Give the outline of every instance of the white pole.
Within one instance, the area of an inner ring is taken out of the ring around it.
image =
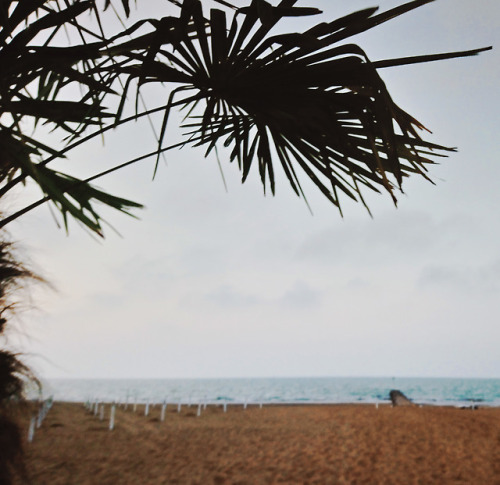
[[[227,403],[225,400],[223,404],[223,410],[225,414],[227,411]]]
[[[376,409],[378,409],[379,405],[378,401],[375,405]]]
[[[97,400],[96,399],[94,406],[94,416],[96,416],[98,412],[98,404],[99,404]]]
[[[161,421],[163,422],[165,419],[166,406],[167,406],[166,402],[164,402],[162,406],[161,413]]]
[[[180,413],[181,411],[181,401],[179,401],[178,404],[177,408],[177,412]]]
[[[149,399],[146,403],[145,408],[144,415],[147,416],[148,416],[149,412]]]
[[[113,404],[111,408],[110,416],[109,429],[111,432],[114,428],[115,422],[115,410],[116,408],[114,404]]]
[[[40,409],[37,416],[36,428],[40,428],[43,420],[42,413],[42,412]]]
[[[101,404],[100,409],[100,420],[102,421],[104,418],[104,404]]]
[[[246,410],[247,408],[247,400],[244,401],[243,409]]]
[[[197,417],[200,417],[201,415],[201,404],[202,403],[198,404],[197,413]]]
[[[136,413],[137,407],[137,403],[138,402],[134,401],[133,408],[133,412]]]
[[[30,421],[30,424],[28,434],[28,442],[32,443],[34,436],[36,424],[36,418],[37,417],[33,416]]]
[[[259,403],[259,407],[261,410],[263,406],[262,401]]]

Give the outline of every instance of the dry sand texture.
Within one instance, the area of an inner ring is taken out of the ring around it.
[[[117,409],[115,431],[108,431],[109,406],[104,421],[88,413],[81,404],[56,403],[31,443],[26,445],[28,468],[34,484],[66,485],[71,484],[113,485],[138,484],[390,484],[446,484],[491,485],[500,484],[500,409],[463,410],[450,408],[418,407],[393,408],[384,405],[376,409],[373,405],[273,406],[255,407],[229,406],[226,414],[221,407],[210,406],[197,418],[197,407],[184,407],[179,415],[175,406],[169,405],[165,422],[160,421],[160,405],[152,408],[148,417],[144,417],[144,407],[139,405],[136,415],[130,410]]]

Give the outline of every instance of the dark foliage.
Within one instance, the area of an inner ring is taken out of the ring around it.
[[[45,196],[62,214],[66,226],[68,214],[98,234],[102,233],[101,218],[93,206],[96,201],[127,213],[131,209],[142,205],[106,193],[79,179],[49,168],[39,161],[50,156],[58,157],[57,152],[34,136],[28,136],[22,123],[47,124],[67,133],[70,139],[79,137],[89,126],[100,125],[111,116],[102,105],[104,96],[112,92],[113,76],[97,71],[95,59],[101,57],[100,49],[106,45],[101,32],[88,32],[77,20],[81,15],[91,13],[98,15],[94,1],[59,2],[47,0],[30,2],[3,2],[0,18],[0,63],[2,67],[0,85],[0,197],[4,196],[17,184],[29,178],[37,184]],[[65,29],[80,40],[80,44],[62,47],[54,41],[61,29]],[[80,99],[65,99],[64,88],[71,85],[80,87],[83,93]],[[92,42],[82,41],[84,33],[91,36]],[[129,2],[124,0],[123,7],[129,12]]]
[[[0,484],[10,484],[13,472],[20,476],[24,476],[24,467],[22,457],[22,442],[19,428],[12,412],[12,404],[21,402],[24,397],[24,393],[27,382],[29,381],[39,386],[39,382],[28,367],[20,360],[20,356],[11,352],[2,346],[0,350]],[[0,244],[0,338],[2,338],[7,328],[7,323],[11,323],[16,308],[18,293],[27,280],[42,280],[36,276],[20,262],[12,244],[3,240]]]
[[[13,399],[18,401],[22,399],[24,394],[26,383],[28,380],[38,382],[28,367],[21,362],[18,355],[12,353],[6,350],[0,350],[0,406]]]
[[[23,460],[23,451],[22,440],[20,430],[13,418],[2,409],[0,412],[0,484],[7,485],[11,484],[13,480],[13,476],[26,477],[26,472]]]
[[[400,189],[405,176],[419,174],[427,178],[427,166],[453,149],[422,139],[423,125],[395,104],[377,71],[383,68],[477,54],[484,49],[371,62],[360,47],[351,43],[349,38],[433,1],[416,0],[382,13],[372,7],[329,22],[322,22],[305,32],[273,35],[271,30],[285,17],[319,14],[316,8],[294,6],[297,0],[282,0],[276,7],[264,0],[252,0],[250,6],[234,9],[231,21],[223,10],[212,9],[207,20],[200,0],[171,1],[180,7],[180,15],[140,21],[110,39],[101,28],[91,32],[77,21],[81,15],[91,13],[100,21],[99,8],[91,1],[61,3],[49,0],[23,3],[6,2],[0,21],[0,63],[4,67],[0,84],[0,117],[12,123],[0,122],[0,198],[25,179],[35,180],[45,197],[1,221],[0,227],[46,201],[51,201],[62,215],[66,227],[69,215],[102,236],[102,220],[96,208],[96,201],[126,213],[141,205],[109,194],[90,185],[90,181],[138,160],[130,161],[83,181],[49,168],[50,161],[63,157],[70,149],[125,122],[145,116],[144,111],[122,120],[128,93],[136,82],[136,100],[144,84],[153,82],[176,86],[167,105],[150,111],[165,110],[157,151],[164,151],[163,141],[171,108],[178,105],[189,111],[186,125],[191,135],[186,143],[205,145],[207,155],[219,144],[230,148],[229,160],[238,162],[244,182],[255,164],[263,184],[275,192],[276,168],[280,166],[294,191],[302,196],[301,180],[308,179],[339,209],[341,194],[362,202],[365,189],[388,191],[395,202],[395,187]],[[24,132],[19,124],[26,118],[51,125],[67,133],[71,144],[57,151]],[[65,47],[51,43],[62,27],[74,31],[81,41]],[[70,85],[81,87],[81,99],[63,99],[63,88]],[[121,102],[113,113],[104,108],[103,100],[120,94]],[[130,14],[130,1],[120,1],[126,15]],[[100,129],[82,138],[83,133],[94,125]],[[177,101],[178,94],[191,91],[187,97]],[[220,4],[231,7],[230,3],[219,0]]]

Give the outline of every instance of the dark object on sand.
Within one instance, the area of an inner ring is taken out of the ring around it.
[[[391,401],[393,406],[412,406],[413,404],[401,391],[397,390],[391,390],[389,394]]]

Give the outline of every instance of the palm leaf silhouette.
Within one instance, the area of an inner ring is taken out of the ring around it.
[[[454,150],[425,140],[419,134],[425,127],[394,103],[377,69],[385,67],[477,54],[481,50],[372,62],[358,45],[343,42],[350,37],[423,5],[431,0],[416,0],[378,15],[376,8],[366,9],[328,23],[321,23],[302,33],[269,35],[273,27],[284,17],[316,14],[318,9],[294,7],[295,0],[284,0],[276,7],[263,0],[253,0],[250,6],[238,9],[229,23],[224,11],[212,9],[208,21],[204,18],[200,0],[184,0],[179,18],[170,17],[152,22],[156,31],[133,41],[139,51],[143,42],[148,44],[148,53],[142,62],[121,66],[121,72],[138,79],[140,84],[151,82],[174,82],[196,91],[197,99],[186,104],[185,108],[192,108],[204,100],[203,112],[188,117],[189,143],[207,146],[207,155],[220,143],[230,150],[230,161],[237,161],[244,181],[256,163],[263,184],[275,192],[276,164],[281,167],[294,191],[302,195],[298,167],[332,203],[340,208],[339,192],[363,202],[362,188],[389,191],[395,203],[394,187],[400,188],[404,177],[416,172],[426,177],[427,165],[434,163],[434,158]],[[160,145],[165,132],[169,111],[167,107],[160,137]]]
[[[44,200],[51,200],[62,215],[67,228],[68,213],[92,231],[102,235],[102,221],[93,203],[100,202],[126,213],[141,205],[123,198],[111,196],[83,181],[43,166],[39,160],[49,156],[56,158],[62,156],[59,152],[37,139],[36,134],[27,137],[22,124],[28,118],[28,127],[33,122],[35,127],[40,123],[49,124],[68,133],[70,140],[79,138],[90,126],[101,126],[113,115],[104,109],[102,103],[105,96],[114,92],[111,86],[115,79],[105,72],[100,72],[96,59],[100,59],[106,40],[99,32],[91,34],[94,41],[63,47],[51,44],[51,39],[63,28],[73,28],[79,34],[83,28],[77,20],[83,13],[92,12],[98,14],[92,1],[71,2],[61,6],[56,1],[3,2],[0,15],[0,63],[2,67],[0,78],[0,196],[4,196],[17,184],[29,178],[35,182],[44,194]],[[63,88],[71,84],[80,86],[83,93],[81,99],[64,100]],[[123,0],[124,11],[129,14],[128,1]]]
[[[138,111],[135,116],[121,119],[129,89],[137,80],[137,96],[144,84],[157,82],[179,85],[170,92],[158,138],[157,155],[170,148],[163,146],[170,110],[178,105],[187,111],[187,144],[206,146],[206,156],[219,145],[229,148],[229,159],[238,163],[244,183],[255,164],[264,187],[275,193],[277,167],[281,167],[295,193],[304,196],[301,183],[306,177],[339,209],[341,194],[362,202],[365,189],[388,192],[396,203],[395,191],[406,176],[416,173],[426,177],[427,166],[453,149],[424,140],[420,134],[424,126],[395,104],[377,70],[383,68],[477,54],[485,49],[370,62],[361,47],[349,42],[349,38],[432,1],[415,0],[383,13],[372,7],[327,23],[320,23],[305,32],[273,35],[271,31],[284,17],[319,14],[316,8],[296,7],[296,0],[282,0],[276,7],[263,0],[253,0],[249,6],[237,9],[226,0],[217,2],[234,10],[230,20],[222,9],[212,9],[207,20],[199,0],[170,1],[180,7],[180,16],[143,20],[108,39],[101,30],[92,33],[78,23],[78,16],[92,11],[99,21],[99,12],[93,1],[68,2],[61,8],[57,2],[39,0],[27,2],[8,2],[0,13],[0,61],[2,67],[0,90],[0,197],[28,177],[37,182],[45,197],[0,222],[0,227],[49,199],[62,214],[66,224],[68,213],[92,230],[102,235],[101,219],[93,203],[100,202],[127,213],[141,204],[107,194],[89,184],[102,174],[83,180],[47,168],[48,162],[64,156],[73,147],[116,126],[159,109]],[[68,133],[70,145],[57,150],[22,132],[21,122],[25,117],[54,125]],[[49,40],[66,24],[75,28],[82,38],[91,34],[92,41],[66,47],[52,46]],[[82,99],[62,100],[62,89],[71,83],[83,87]],[[104,98],[121,94],[117,108],[108,112],[103,106]],[[126,16],[130,13],[130,0],[120,0]],[[134,162],[129,161],[102,172],[106,174]],[[151,28],[147,34],[137,34],[146,23]],[[88,128],[97,125],[100,129],[83,137]],[[187,92],[188,96],[178,100],[179,94]],[[3,123],[7,115],[13,122]],[[36,96],[30,93],[35,84]],[[106,0],[104,10],[112,4]]]

